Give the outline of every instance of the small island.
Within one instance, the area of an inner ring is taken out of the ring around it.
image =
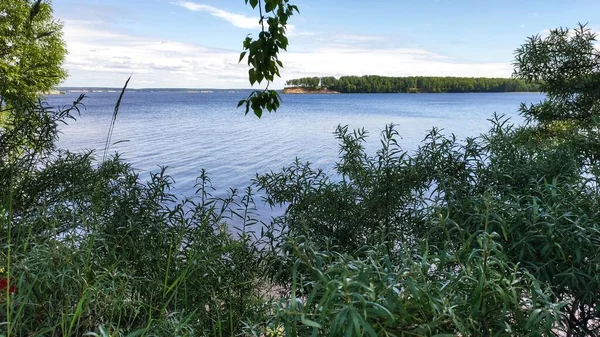
[[[539,83],[526,82],[520,79],[505,78],[439,77],[423,77],[419,76],[405,77],[392,77],[368,75],[366,76],[343,76],[339,78],[331,77],[308,77],[290,80],[286,82],[286,87],[281,92],[285,94],[321,94],[344,93],[490,93],[513,92],[536,92],[540,90]]]

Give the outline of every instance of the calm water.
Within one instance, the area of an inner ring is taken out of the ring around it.
[[[229,188],[245,188],[256,174],[278,169],[290,163],[297,157],[327,170],[332,168],[338,154],[338,144],[332,133],[338,124],[347,124],[352,128],[364,127],[371,135],[367,147],[373,153],[379,146],[379,134],[386,124],[394,123],[402,136],[401,145],[406,149],[415,149],[428,131],[435,126],[443,128],[446,134],[454,133],[460,138],[477,135],[488,130],[490,117],[495,112],[509,116],[518,124],[521,120],[516,111],[520,102],[536,102],[543,98],[540,94],[524,93],[489,94],[396,94],[284,95],[281,110],[274,114],[267,114],[260,120],[252,115],[244,116],[242,109],[236,109],[236,104],[246,93],[127,92],[124,97],[114,131],[112,142],[127,141],[111,147],[111,152],[117,151],[145,176],[150,171],[157,171],[159,165],[166,165],[170,174],[176,180],[176,194],[190,196],[193,192],[193,185],[202,168],[208,171],[214,186],[222,192]],[[119,93],[87,93],[86,108],[78,120],[63,128],[59,146],[70,150],[95,149],[101,159],[113,109]],[[50,105],[61,105],[73,101],[79,94],[70,93],[66,95],[49,97]]]

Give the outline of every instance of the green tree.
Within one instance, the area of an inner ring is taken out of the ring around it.
[[[44,92],[55,88],[68,74],[61,67],[67,52],[62,36],[62,23],[53,18],[50,2],[46,0],[1,0],[0,5],[0,109],[7,110],[29,102],[35,101],[39,92]]]
[[[530,38],[516,52],[514,76],[529,81],[540,81],[541,90],[546,94],[546,99],[538,104],[522,105],[520,110],[533,127],[524,140],[548,147],[561,148],[577,159],[577,175],[587,189],[583,195],[574,194],[566,198],[566,207],[561,211],[566,215],[575,214],[579,211],[581,215],[574,217],[575,222],[569,221],[559,226],[558,217],[550,232],[553,247],[564,247],[565,251],[548,251],[546,245],[540,250],[531,250],[529,258],[519,252],[519,258],[531,261],[528,267],[539,280],[551,285],[556,295],[568,304],[564,308],[568,336],[583,335],[598,335],[600,328],[597,321],[600,316],[598,293],[600,282],[598,272],[597,247],[598,225],[597,215],[588,219],[588,215],[597,212],[600,150],[598,139],[600,127],[600,53],[595,47],[596,35],[581,23],[576,29],[560,28],[552,30],[546,38],[537,35]],[[569,161],[562,161],[561,165],[567,166]],[[536,231],[543,232],[541,225]]]
[[[325,88],[330,89],[336,84],[336,78],[334,77],[322,77],[321,80],[321,86]]]
[[[560,28],[551,30],[549,35],[545,37],[538,35],[529,38],[516,52],[515,69],[514,74],[516,78],[540,82],[541,91],[546,93],[547,99],[539,104],[521,107],[524,115],[530,119],[546,124],[554,121],[567,120],[584,127],[588,127],[597,123],[597,119],[600,114],[600,54],[593,46],[597,36],[588,28],[580,24],[577,29]]]

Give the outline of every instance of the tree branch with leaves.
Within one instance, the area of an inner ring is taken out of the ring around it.
[[[253,113],[260,118],[264,109],[270,112],[274,112],[280,107],[280,98],[277,92],[268,88],[276,76],[281,78],[280,69],[284,67],[279,57],[280,50],[286,51],[289,43],[286,35],[288,19],[295,13],[299,13],[298,7],[289,3],[289,0],[245,0],[245,3],[250,5],[254,10],[258,8],[260,17],[259,22],[261,30],[256,39],[248,34],[243,43],[243,51],[240,55],[239,63],[247,58],[247,64],[251,67],[248,72],[250,85],[266,83],[265,89],[255,90],[245,99],[239,101],[238,107],[245,105],[246,115],[252,109]]]

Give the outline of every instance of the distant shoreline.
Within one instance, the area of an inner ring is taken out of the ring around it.
[[[378,92],[374,93],[364,92],[353,92],[351,93],[341,92],[325,89],[317,89],[297,88],[285,88],[279,91],[283,94],[298,95],[309,94],[307,95],[316,94],[316,95],[323,94],[355,95],[396,95],[400,94],[415,95],[423,95],[432,94],[436,95],[445,94],[514,94],[540,94],[540,91],[518,91],[496,92],[479,92],[475,91],[471,92]]]
[[[540,83],[527,81],[522,79],[508,78],[464,77],[409,76],[405,77],[395,77],[371,75],[364,76],[320,77],[308,77],[293,79],[286,81],[287,88],[301,88],[292,90],[303,92],[299,89],[308,89],[308,93],[316,92],[321,89],[325,89],[341,93],[465,93],[488,92],[534,92],[540,90]]]
[[[142,87],[127,87],[126,91],[172,91],[176,92],[185,91],[195,92],[206,91],[213,91],[217,92],[230,91],[250,91],[255,89],[249,88],[218,88],[202,87],[198,88],[192,87],[189,88],[185,87],[175,87],[171,88],[167,87],[155,87],[157,88],[149,87],[150,88]],[[89,86],[71,87],[64,86],[56,88],[58,90],[70,92],[121,92],[123,87],[99,87]]]
[[[280,93],[293,95],[296,94],[383,94],[436,94],[471,93],[475,94],[482,93],[539,93],[539,91],[530,91],[484,92],[475,91],[469,92],[379,92],[344,92],[323,88],[316,89],[303,87],[286,87],[282,89],[274,89]],[[219,93],[246,94],[258,89],[227,89],[183,88],[127,88],[126,92],[145,92],[149,93],[174,92],[178,92],[190,94],[206,94]],[[41,95],[62,95],[70,93],[84,94],[99,93],[112,93],[116,94],[120,93],[122,89],[116,88],[82,87],[62,87],[57,90],[53,90],[46,92],[40,92]]]

